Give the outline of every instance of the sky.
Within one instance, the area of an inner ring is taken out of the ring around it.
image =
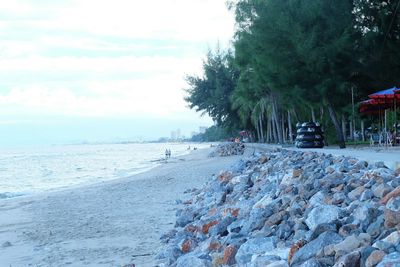
[[[87,141],[92,142],[120,140],[151,140],[170,135],[171,131],[179,129],[186,135],[202,126],[212,126],[212,119],[188,109],[184,89],[188,87],[184,79],[185,75],[201,75],[202,62],[209,48],[228,46],[233,34],[234,23],[233,14],[227,10],[225,0],[58,0],[12,0],[0,2],[0,145],[63,143]]]

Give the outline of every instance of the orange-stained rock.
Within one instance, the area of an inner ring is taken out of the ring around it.
[[[385,222],[384,224],[386,228],[392,228],[400,224],[400,212],[398,212],[386,209],[384,212],[384,216]]]
[[[225,172],[221,172],[218,177],[218,179],[222,182],[228,182],[233,178],[233,174],[232,173],[228,171],[223,171]]]
[[[307,243],[306,242],[305,240],[299,240],[299,241],[292,245],[289,252],[288,259],[288,263],[290,266],[291,262],[291,261],[296,252]]]
[[[213,208],[208,211],[208,215],[211,215],[209,216],[214,215],[217,213],[217,209],[215,207]]]
[[[199,230],[200,229],[196,226],[190,224],[186,226],[185,226],[184,230],[188,232],[195,233],[193,232],[198,232]]]
[[[387,254],[384,251],[376,250],[374,251],[373,251],[367,259],[365,265],[367,267],[373,267],[377,265],[383,258]]]
[[[221,249],[221,244],[218,242],[211,242],[208,247],[208,250],[211,251],[215,251],[219,249],[220,247]]]
[[[224,265],[231,265],[235,264],[235,256],[237,252],[237,248],[235,246],[231,245],[227,246],[224,251],[223,262]]]
[[[241,208],[236,208],[238,209],[233,209],[231,212],[231,213],[233,217],[238,217],[240,209]]]
[[[215,267],[224,265],[223,260],[223,255],[219,254],[215,254],[211,257],[213,258],[212,264],[213,262],[212,266],[214,267],[215,265]]]
[[[331,189],[331,191],[335,192],[339,192],[343,190],[344,186],[345,185],[341,184],[340,185],[336,187]]]
[[[213,226],[219,223],[219,222],[220,221],[216,220],[203,225],[202,230],[202,231],[204,234],[208,234],[209,229]]]
[[[297,178],[300,177],[303,172],[303,170],[301,169],[294,169],[292,175],[293,178]]]
[[[193,241],[189,239],[188,239],[184,241],[181,247],[182,252],[186,253],[190,252],[193,246]]]
[[[387,203],[390,199],[395,197],[400,196],[400,186],[399,186],[394,189],[394,190],[387,194],[381,199],[380,203],[384,205],[388,204]]]
[[[221,217],[225,217],[229,214],[230,214],[232,209],[231,208],[227,208],[223,210],[221,215],[223,216]]]
[[[240,210],[240,208],[235,209],[231,208],[227,208],[223,210],[221,215],[223,216],[221,217],[225,217],[229,215],[230,215],[234,217],[237,217]]]
[[[262,156],[259,161],[259,163],[263,164],[267,162],[268,162],[269,158],[266,156]]]

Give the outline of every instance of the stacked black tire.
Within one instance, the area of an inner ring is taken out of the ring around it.
[[[323,132],[319,123],[310,122],[307,122],[303,123],[298,123],[296,124],[297,130],[296,142],[295,143],[296,147],[301,148],[322,148],[324,145],[324,139]]]

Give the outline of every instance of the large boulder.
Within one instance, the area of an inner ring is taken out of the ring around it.
[[[210,260],[202,259],[192,254],[187,254],[183,256],[179,258],[178,258],[176,266],[179,267],[189,267],[187,266],[196,267],[211,267],[212,265],[211,261]]]
[[[317,254],[319,250],[331,244],[336,244],[342,241],[342,237],[336,233],[328,231],[323,233],[317,238],[313,240],[301,248],[295,253],[291,262],[292,264],[301,263],[302,263],[313,257]]]
[[[317,228],[318,225],[325,223],[331,223],[336,220],[339,219],[340,208],[336,206],[332,205],[319,205],[315,207],[314,207],[310,213],[309,213],[307,218],[305,222],[309,228],[309,229],[313,230]]]
[[[378,267],[396,267],[400,266],[400,253],[398,252],[394,252],[390,254],[385,256],[382,260],[377,266]]]
[[[258,238],[250,239],[239,247],[235,257],[236,261],[239,265],[244,265],[250,262],[254,254],[263,254],[268,251],[272,250],[276,248],[277,241],[277,237],[256,237]]]

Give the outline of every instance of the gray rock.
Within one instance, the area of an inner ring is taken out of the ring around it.
[[[253,253],[254,254],[262,254],[270,250],[272,250],[276,248],[277,241],[277,237],[257,237],[259,238],[250,239],[239,247],[235,257],[236,261],[239,265],[243,265],[248,263],[251,261]]]
[[[400,254],[399,252],[395,252],[385,256],[382,260],[377,266],[378,267],[399,267],[400,265]]]
[[[175,226],[179,227],[183,227],[192,222],[193,222],[194,218],[194,214],[193,211],[186,209],[184,210],[179,210],[177,213],[177,218]]]
[[[278,257],[283,260],[287,260],[289,254],[290,248],[275,248],[277,249],[270,250],[265,252],[264,255],[269,255],[273,256]]]
[[[339,258],[337,262],[335,263],[334,267],[349,267],[360,266],[360,259],[361,257],[360,252],[356,251],[351,253],[350,253],[343,256]]]
[[[381,198],[385,196],[388,193],[394,189],[386,183],[383,183],[381,184],[374,188],[374,186],[372,189],[373,193],[376,197]]]
[[[227,228],[231,223],[235,221],[235,218],[230,216],[229,216],[225,218],[217,224],[213,226],[209,229],[209,232],[210,236],[225,235],[229,234],[228,233]]]
[[[377,265],[386,255],[386,253],[382,251],[378,250],[372,252],[365,262],[365,267],[373,267]]]
[[[302,263],[299,267],[322,267],[322,266],[316,259],[312,258]]]
[[[378,161],[380,162],[376,162],[374,165],[375,168],[387,168],[383,161]]]
[[[335,223],[325,223],[317,225],[317,227],[313,230],[311,234],[310,241],[315,239],[316,238],[321,234],[324,232],[330,231],[333,232],[337,232],[337,224]]]
[[[336,244],[342,241],[342,239],[337,233],[331,232],[324,232],[317,238],[313,240],[298,250],[295,254],[292,260],[292,264],[301,263],[311,258],[316,255],[317,252],[322,248],[331,244]]]
[[[398,244],[400,241],[400,231],[395,231],[393,232],[382,240],[382,241],[390,243],[394,245]]]
[[[361,194],[360,199],[362,201],[366,201],[372,199],[374,196],[373,192],[371,191],[373,190],[367,189]]]
[[[387,208],[393,211],[398,211],[396,212],[400,211],[400,196],[393,198],[389,200],[386,206],[386,208]]]
[[[229,233],[239,233],[243,225],[243,221],[239,220],[237,220],[231,223],[231,224],[227,226],[227,229]]]
[[[311,197],[309,201],[309,205],[312,207],[314,207],[320,205],[325,205],[324,200],[326,196],[322,191],[319,191]]]
[[[288,263],[286,261],[282,260],[278,261],[277,261],[269,264],[264,267],[289,267]]]
[[[383,241],[379,240],[376,242],[375,242],[372,246],[378,249],[387,252],[385,253],[389,253],[391,248],[394,248],[394,245],[388,242]]]
[[[186,254],[178,259],[177,262],[176,266],[179,267],[189,267],[187,266],[196,267],[211,267],[212,265],[210,260],[203,259],[199,258],[193,254]]]
[[[355,189],[348,193],[348,197],[352,200],[355,200],[360,198],[360,197],[363,193],[365,189],[363,186],[362,186],[355,188]]]
[[[254,256],[253,256],[250,265],[249,263],[249,267],[262,267],[277,261],[280,261],[281,259],[280,257],[271,255],[256,255]]]
[[[260,229],[263,227],[265,222],[267,218],[273,214],[273,211],[269,208],[253,208],[248,219],[244,224],[241,230],[242,233],[248,233],[255,230]]]
[[[376,248],[369,246],[365,247],[360,250],[361,255],[361,259],[360,262],[361,266],[365,266],[365,264],[368,258],[371,254],[372,252],[377,250]]]
[[[370,205],[362,205],[353,212],[354,219],[355,219],[354,223],[359,223],[361,226],[363,230],[367,230],[367,229],[372,222],[374,222],[376,217],[380,215],[382,212],[375,208]]]
[[[293,233],[293,227],[292,227],[287,223],[283,223],[279,225],[277,230],[275,234],[279,239],[284,240],[288,239]]]
[[[343,255],[355,250],[361,245],[361,243],[359,239],[353,235],[347,237],[342,241],[334,246],[334,249],[336,253],[336,256]]]
[[[367,229],[367,233],[373,238],[375,238],[379,236],[383,227],[384,223],[384,215],[381,215],[373,222],[369,225]]]
[[[321,205],[314,208],[313,208],[311,212],[309,213],[305,222],[310,229],[313,230],[319,225],[325,223],[331,223],[336,220],[340,218],[339,217],[340,208],[337,207],[332,205]]]

